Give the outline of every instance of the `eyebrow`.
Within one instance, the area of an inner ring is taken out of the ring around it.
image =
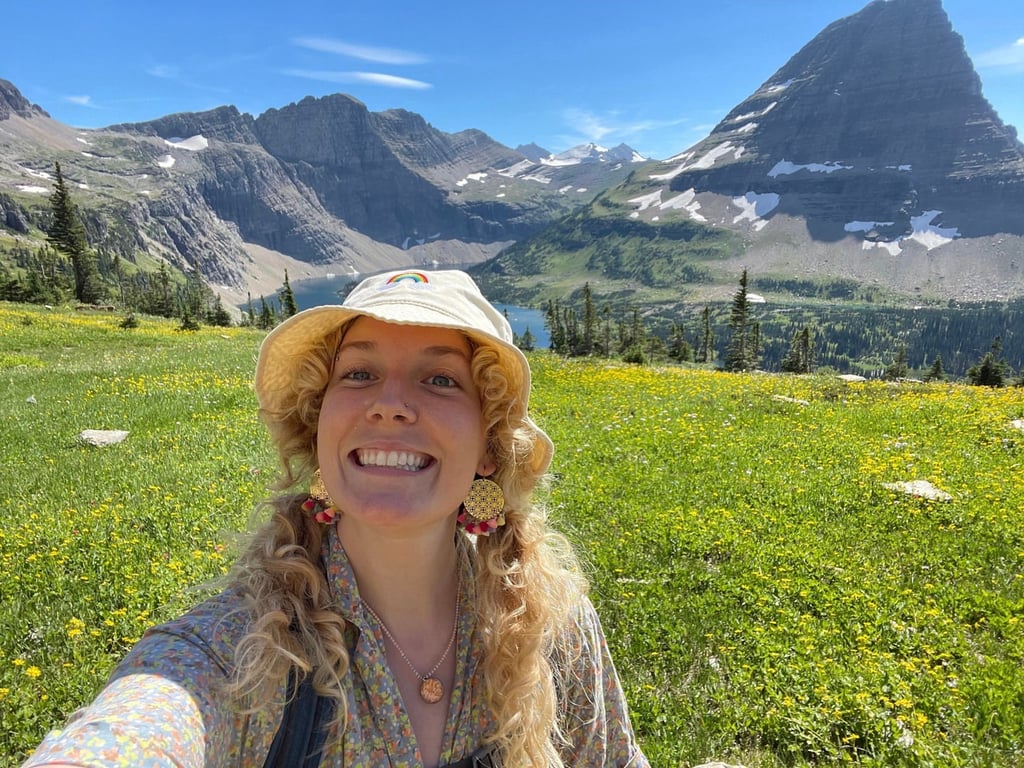
[[[433,345],[425,348],[424,351],[427,356],[442,357],[454,355],[469,361],[471,357],[466,350],[447,345]],[[343,341],[339,347],[336,357],[344,351],[351,349],[367,352],[373,352],[378,349],[378,345],[375,341],[369,340],[364,341]]]

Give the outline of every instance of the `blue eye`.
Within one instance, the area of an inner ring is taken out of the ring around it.
[[[354,370],[343,374],[341,378],[356,381],[368,381],[372,378],[370,373],[364,370]]]
[[[459,385],[452,377],[441,374],[436,374],[429,377],[427,381],[434,386],[449,388],[457,387]]]

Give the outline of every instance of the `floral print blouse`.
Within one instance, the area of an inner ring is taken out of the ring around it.
[[[262,766],[279,724],[283,707],[271,705],[252,715],[239,714],[223,696],[217,696],[218,686],[232,675],[235,643],[243,636],[248,618],[237,588],[229,588],[175,621],[151,629],[116,669],[106,687],[90,705],[76,713],[64,728],[50,733],[22,768],[60,764],[82,766],[140,766],[163,768]],[[419,768],[424,764],[396,683],[386,663],[381,627],[362,606],[351,567],[333,529],[325,541],[323,561],[336,603],[348,622],[347,636],[351,661],[346,682],[348,720],[343,734],[328,733],[321,765],[396,768]],[[582,645],[572,690],[564,691],[569,717],[564,724],[573,743],[562,756],[566,766],[647,768],[648,763],[635,742],[621,689],[596,612],[587,600],[580,614],[578,636]],[[460,614],[456,650],[456,685],[451,695],[440,764],[459,761],[480,748],[495,725],[485,703],[480,661],[483,651],[472,610]],[[472,566],[464,557],[462,577],[467,601],[474,600]]]

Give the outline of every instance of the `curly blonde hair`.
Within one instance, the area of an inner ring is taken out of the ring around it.
[[[518,395],[523,386],[523,372],[507,350],[468,334],[472,351],[472,375],[478,389],[490,452],[498,467],[491,478],[501,486],[506,500],[506,525],[469,547],[467,535],[460,533],[460,550],[473,559],[477,580],[477,626],[486,648],[482,665],[486,700],[498,727],[490,737],[506,766],[563,766],[558,747],[566,742],[559,716],[558,690],[566,690],[561,666],[550,661],[569,652],[565,630],[588,588],[567,540],[548,528],[544,509],[531,498],[547,463],[549,443],[527,415],[525,402]],[[306,495],[285,494],[271,500],[272,516],[255,534],[236,565],[232,578],[242,587],[253,621],[236,649],[237,674],[229,689],[235,697],[255,703],[248,712],[272,701],[291,668],[312,676],[315,689],[338,700],[337,723],[345,723],[343,681],[350,662],[344,641],[345,620],[332,608],[330,592],[320,564],[322,529],[300,506]],[[265,408],[260,412],[278,449],[283,469],[281,490],[307,480],[317,465],[316,448],[317,421],[336,352],[347,325],[295,352],[299,363],[287,406],[273,412]]]

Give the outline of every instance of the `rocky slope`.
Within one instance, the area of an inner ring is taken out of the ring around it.
[[[598,192],[624,179],[629,170],[629,160],[580,171],[581,161],[534,174],[528,169],[544,166],[472,129],[449,135],[430,126],[421,116],[400,109],[373,114],[361,102],[344,95],[311,98],[252,117],[229,105],[201,113],[179,113],[144,123],[115,125],[101,130],[76,130],[52,120],[42,109],[28,103],[12,84],[0,80],[0,225],[20,235],[45,226],[54,161],[59,161],[85,217],[91,243],[134,261],[144,257],[165,259],[185,270],[196,269],[233,298],[276,288],[286,267],[295,278],[333,273],[371,272],[394,266],[437,263],[462,264],[478,262],[586,202]]]

